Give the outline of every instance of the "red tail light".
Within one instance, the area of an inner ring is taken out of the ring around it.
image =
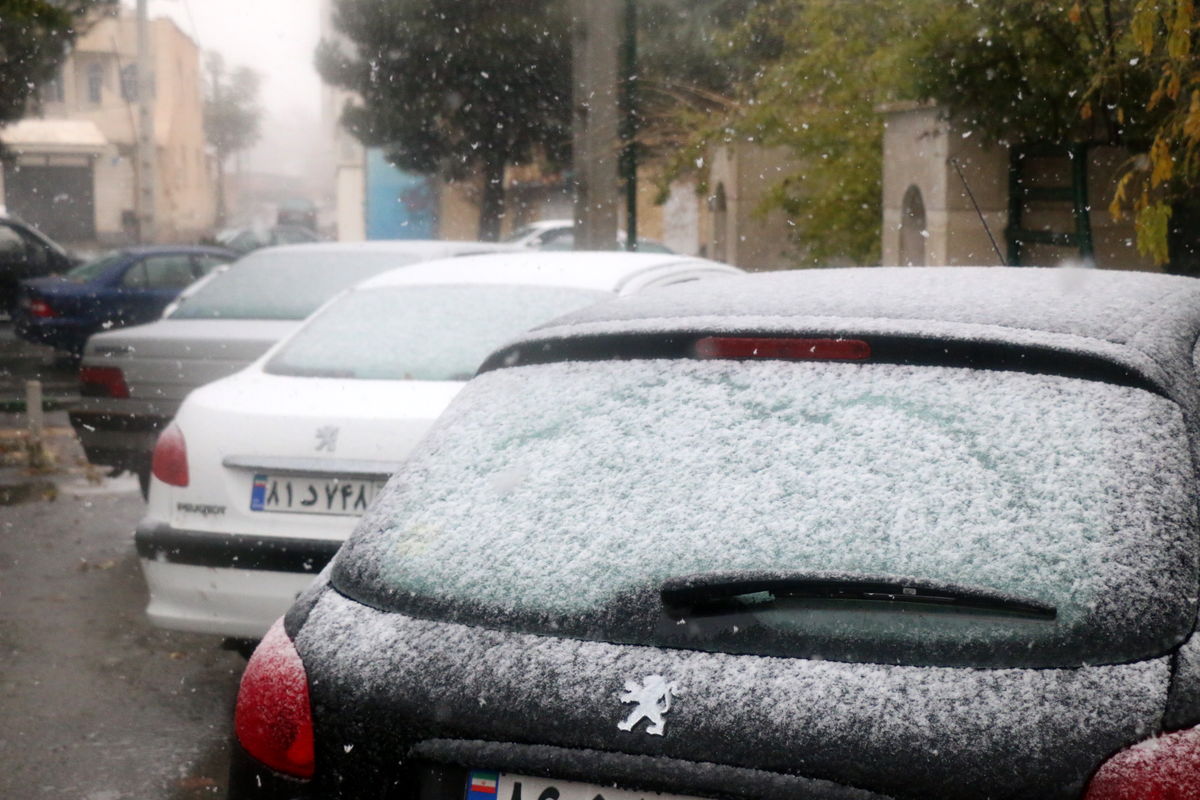
[[[58,316],[58,312],[45,301],[41,299],[33,299],[29,305],[29,312],[33,317],[40,318],[53,318]]]
[[[241,680],[235,711],[235,734],[242,747],[257,760],[277,771],[299,778],[312,778],[315,765],[313,727],[306,672],[294,646],[284,630],[281,618],[270,629],[250,659]]]
[[[121,369],[114,367],[82,367],[79,375],[82,395],[90,397],[107,397],[124,399],[131,397]]]
[[[152,474],[166,484],[179,487],[186,487],[189,483],[186,443],[181,430],[177,425],[171,424],[159,435],[152,457]]]
[[[1192,728],[1151,739],[1119,752],[1102,765],[1090,782],[1084,800],[1200,800],[1200,728]]]
[[[808,360],[864,360],[870,357],[872,351],[867,341],[852,339],[748,337],[706,337],[696,342],[696,355],[701,358],[732,359],[758,358]]]

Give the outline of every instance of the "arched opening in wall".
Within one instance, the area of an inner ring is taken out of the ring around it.
[[[899,249],[899,263],[904,266],[926,266],[926,243],[927,233],[925,208],[920,190],[913,184],[905,193],[902,204]]]
[[[713,196],[710,201],[712,213],[713,237],[712,258],[725,263],[728,259],[728,220],[726,191],[723,183],[719,183]]]

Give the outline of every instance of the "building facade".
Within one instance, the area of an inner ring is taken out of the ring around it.
[[[14,156],[4,167],[3,195],[8,211],[23,217],[57,239],[78,246],[112,246],[140,241],[187,242],[211,234],[215,219],[215,164],[204,135],[201,54],[196,44],[168,18],[149,21],[153,92],[154,164],[154,235],[141,231],[136,151],[138,124],[137,20],[124,9],[99,18],[78,40],[53,81],[42,88],[40,103],[26,119],[0,132],[0,138]]]

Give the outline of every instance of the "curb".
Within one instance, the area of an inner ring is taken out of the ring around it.
[[[67,411],[78,405],[81,399],[77,396],[68,396],[56,398],[46,398],[43,402],[43,410],[48,412],[55,411]],[[24,414],[26,410],[26,404],[23,400],[0,400],[0,413],[17,414]]]

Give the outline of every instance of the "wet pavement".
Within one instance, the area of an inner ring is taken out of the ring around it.
[[[159,630],[149,625],[143,613],[147,598],[131,534],[145,507],[134,475],[109,476],[107,468],[88,465],[64,410],[77,400],[75,367],[58,359],[52,351],[15,340],[8,323],[0,321],[0,715],[0,799],[143,800],[194,800],[224,796],[233,701],[244,660],[221,647],[220,637]],[[24,382],[42,380],[47,409],[40,440],[31,434],[24,406]]]

